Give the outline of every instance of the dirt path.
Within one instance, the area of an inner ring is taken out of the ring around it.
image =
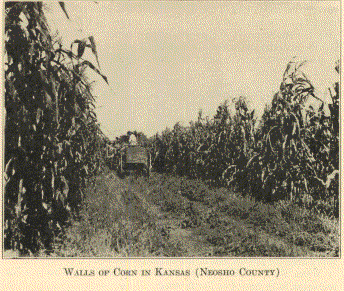
[[[136,196],[147,213],[156,218],[155,224],[159,229],[168,229],[168,241],[183,251],[183,256],[190,257],[198,257],[213,256],[213,248],[205,239],[205,238],[195,233],[194,229],[185,229],[183,226],[183,218],[172,218],[170,213],[161,211],[158,206],[148,202],[146,198],[149,194],[149,189],[143,192],[135,185],[130,184],[128,180],[122,180],[112,172],[105,177],[105,183],[108,191],[112,193],[118,204],[119,208],[125,211],[125,206],[123,194],[127,192],[130,189],[132,193]]]
[[[157,221],[157,225],[169,229],[169,240],[173,245],[177,246],[182,249],[184,256],[189,257],[202,257],[213,256],[213,248],[205,239],[205,238],[195,233],[195,229],[186,229],[182,227],[182,220],[178,219],[172,219],[160,219]]]
[[[146,188],[141,188],[134,183],[130,183],[130,179],[120,179],[115,173],[111,173],[106,176],[105,183],[110,193],[112,193],[118,206],[122,211],[127,212],[125,202],[125,197],[122,196],[129,191],[140,201],[140,204],[149,215],[155,218],[155,224],[158,229],[165,229],[168,233],[167,237],[169,242],[182,252],[183,256],[188,257],[201,257],[214,256],[214,247],[202,236],[196,233],[197,227],[190,227],[186,228],[183,217],[176,217],[171,213],[162,211],[158,206],[151,203],[148,200],[150,189]],[[289,247],[287,243],[278,237],[270,235],[264,231],[256,229],[254,231],[259,241],[267,245],[273,245],[277,247]],[[230,220],[232,224],[238,228],[245,229],[245,232],[252,232],[252,228],[243,221],[226,216],[226,220]],[[294,248],[294,251],[301,253],[303,252],[301,248],[294,246],[289,246]]]
[[[113,171],[98,178],[97,188],[104,188],[99,197],[101,203],[110,204],[111,213],[121,213],[124,223],[131,223],[146,217],[154,226],[150,227],[164,234],[162,240],[173,246],[173,256],[194,257],[214,257],[222,254],[232,256],[260,256],[273,254],[277,256],[289,254],[293,256],[323,256],[324,254],[312,251],[307,246],[300,246],[285,238],[270,232],[268,228],[261,227],[257,228],[245,220],[240,218],[240,214],[231,215],[221,206],[228,206],[234,203],[232,207],[236,207],[235,198],[226,195],[228,199],[213,205],[192,200],[180,193],[180,187],[177,180],[167,180],[160,183],[161,179],[165,179],[162,175],[154,174],[148,181],[143,178],[128,177],[121,179]],[[245,211],[245,201],[241,201],[238,205]],[[174,207],[170,208],[170,202],[165,203],[169,199]],[[182,209],[184,201],[188,208]],[[256,213],[264,217],[265,213]],[[164,195],[166,190],[170,195]],[[187,209],[191,210],[190,214]]]

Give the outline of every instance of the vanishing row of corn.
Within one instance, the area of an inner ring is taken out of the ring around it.
[[[197,122],[191,122],[189,126],[181,126],[178,122],[172,130],[167,129],[153,138],[152,143],[155,153],[155,164],[158,170],[205,180],[212,183],[232,186],[244,193],[266,201],[274,201],[282,199],[288,199],[332,216],[338,216],[339,168],[339,82],[335,83],[329,90],[333,102],[327,106],[330,114],[325,115],[325,103],[315,93],[314,87],[301,70],[302,63],[292,61],[287,66],[279,90],[274,96],[270,105],[266,106],[259,124],[253,110],[249,110],[246,99],[242,97],[233,100],[234,114],[230,113],[231,105],[227,101],[218,107],[216,115],[211,119],[203,117],[200,111]],[[334,67],[339,74],[339,61]]]

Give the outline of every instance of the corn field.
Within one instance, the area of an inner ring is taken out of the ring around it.
[[[95,41],[92,36],[83,40],[76,40],[70,49],[64,49],[58,37],[52,36],[46,21],[42,2],[5,2],[5,103],[6,112],[5,135],[5,169],[4,173],[5,223],[5,249],[15,249],[24,254],[29,252],[34,253],[41,248],[48,249],[54,236],[66,222],[71,212],[77,208],[82,199],[84,186],[88,178],[99,171],[104,156],[105,138],[100,129],[94,110],[94,98],[91,92],[91,87],[85,75],[85,69],[89,67],[101,75],[99,69],[88,61],[82,58],[85,49],[91,49],[97,58]],[[63,2],[59,3],[68,18],[68,15]],[[76,46],[77,52],[73,52]]]
[[[18,250],[21,255],[35,254],[42,249],[49,251],[54,239],[68,223],[70,218],[79,210],[88,181],[102,172],[108,159],[108,147],[123,143],[125,136],[120,137],[116,142],[112,142],[102,133],[94,110],[95,102],[90,81],[86,78],[86,68],[95,71],[107,84],[107,78],[101,73],[94,36],[72,42],[70,48],[65,48],[57,35],[53,35],[48,26],[42,2],[5,2],[5,101],[4,206],[4,249]],[[229,100],[221,104],[212,118],[203,116],[201,110],[197,120],[184,127],[178,123],[171,129],[167,129],[149,139],[141,132],[137,133],[139,142],[150,149],[156,171],[203,180],[213,186],[224,186],[267,202],[288,200],[332,217],[339,217],[339,81],[328,90],[333,102],[327,106],[331,115],[325,115],[326,104],[315,93],[315,89],[302,70],[303,63],[290,62],[283,75],[279,91],[275,94],[271,103],[266,106],[260,121],[244,97],[232,99],[235,111],[231,113]],[[96,65],[83,58],[85,50],[90,50],[98,61]],[[311,99],[317,99],[322,105],[315,109],[306,102]],[[69,17],[64,2],[58,2],[65,16]],[[340,62],[335,64],[335,69],[340,75]]]
[[[205,180],[213,184],[229,186],[268,202],[287,199],[315,209],[322,213],[338,216],[339,148],[339,83],[335,83],[330,90],[332,102],[329,106],[330,116],[325,115],[324,102],[315,95],[314,87],[302,71],[302,63],[290,62],[285,70],[279,90],[274,96],[271,104],[267,105],[259,124],[253,110],[248,109],[248,103],[244,97],[232,100],[235,106],[235,113],[231,115],[227,101],[219,106],[214,118],[205,117],[199,112],[198,120],[184,127],[177,123],[172,130],[168,129],[157,135],[151,140],[155,153],[155,165],[158,170]],[[311,98],[321,101],[322,106],[315,108],[305,102]],[[339,74],[339,61],[335,68]]]

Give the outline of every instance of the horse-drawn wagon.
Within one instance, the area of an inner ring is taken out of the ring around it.
[[[151,159],[149,151],[144,147],[137,145],[128,145],[120,150],[119,169],[119,174],[122,175],[129,172],[133,171],[143,173],[149,178],[151,166]]]

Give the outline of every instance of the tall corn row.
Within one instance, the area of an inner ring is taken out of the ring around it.
[[[330,157],[331,143],[339,145],[333,127],[336,118],[329,118],[324,115],[324,102],[318,109],[305,105],[308,98],[317,99],[322,102],[314,93],[314,87],[300,69],[302,64],[291,62],[285,71],[279,92],[275,94],[272,104],[264,113],[259,131],[262,142],[256,161],[261,167],[261,179],[263,194],[268,199],[287,199],[299,201],[308,196],[311,200],[328,199],[328,191],[331,175],[335,175],[336,167]],[[330,203],[332,210],[335,205]]]
[[[197,178],[201,178],[218,184],[233,185],[243,192],[269,201],[283,199],[304,203],[307,197],[308,205],[317,207],[321,210],[337,215],[338,209],[339,143],[339,82],[330,91],[333,102],[329,106],[332,116],[326,117],[324,109],[325,103],[315,95],[313,86],[301,69],[303,63],[290,62],[284,72],[279,91],[275,94],[271,104],[266,107],[260,123],[257,127],[254,111],[250,111],[244,98],[234,99],[235,107],[235,115],[230,115],[227,101],[219,106],[216,114],[212,119],[204,118],[201,111],[196,122],[192,122],[186,128],[177,123],[172,130],[167,130],[157,138],[164,163],[163,167],[165,171]],[[315,99],[321,102],[321,106],[317,109],[306,104],[308,99]],[[339,74],[339,62],[335,67]]]
[[[90,90],[90,86],[84,76],[84,71],[87,66],[99,72],[92,64],[82,59],[84,49],[88,46],[95,50],[93,38],[76,42],[78,49],[77,54],[63,48],[59,41],[51,36],[44,14],[43,4],[39,2],[5,2],[5,105],[6,111],[5,134],[5,169],[4,173],[5,207],[5,248],[17,249],[23,254],[29,252],[35,253],[41,248],[49,248],[54,236],[66,221],[72,208],[76,208],[82,197],[82,188],[87,177],[92,174],[96,161],[97,143],[101,143],[100,131],[93,109],[94,100]],[[62,2],[61,7],[65,10]]]

